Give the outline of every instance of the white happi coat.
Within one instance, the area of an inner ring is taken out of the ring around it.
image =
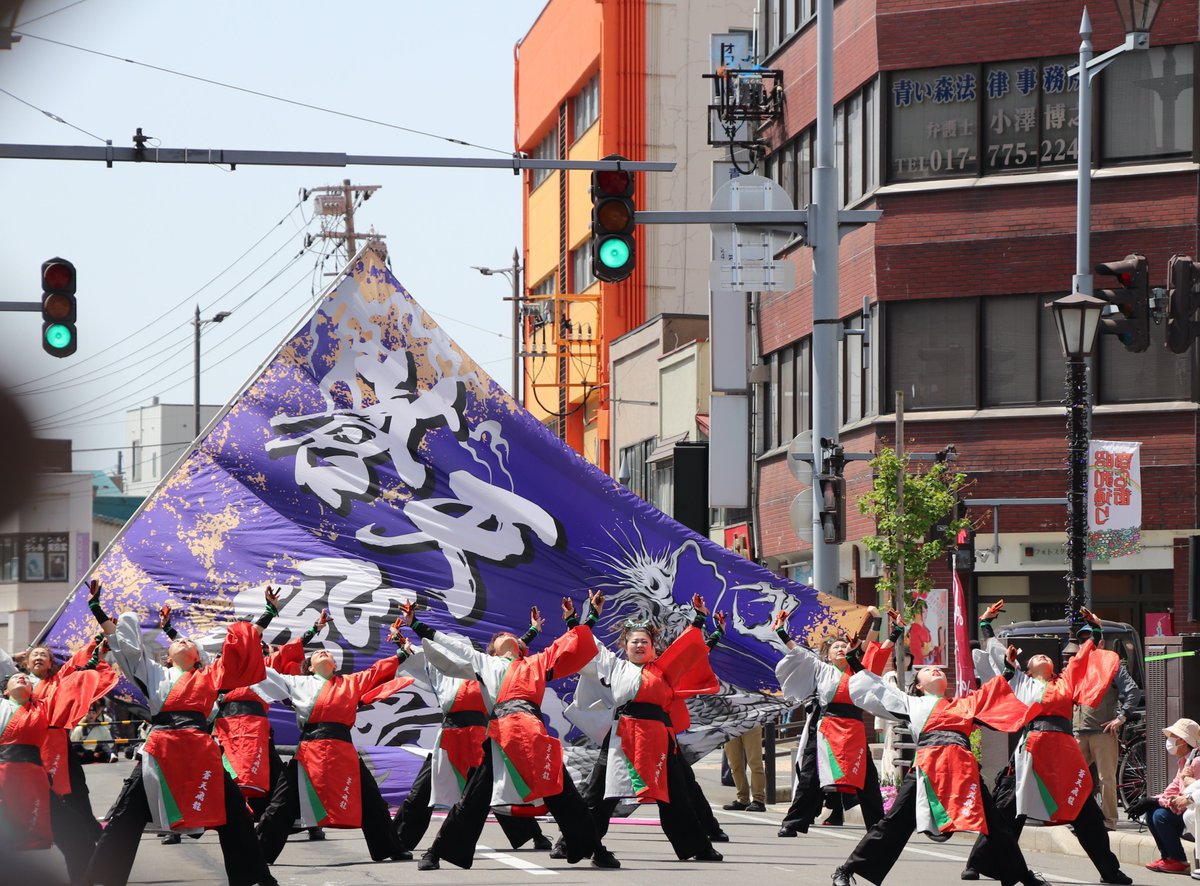
[[[815,694],[822,708],[831,703],[844,673],[835,666],[823,660],[809,649],[801,644],[797,644],[776,663],[775,672],[784,697],[793,703],[799,703]],[[836,784],[836,778],[830,764],[832,751],[826,738],[819,728],[814,731],[817,743],[817,759],[820,784],[823,788]],[[810,730],[805,727],[796,756],[796,766],[802,761]]]

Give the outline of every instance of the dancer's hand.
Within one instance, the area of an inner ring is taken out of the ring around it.
[[[718,611],[714,616],[714,620],[718,628],[725,633],[727,620],[726,617],[726,613],[722,611]]]
[[[992,621],[999,613],[1004,612],[1004,600],[1002,599],[990,605],[985,612],[981,619],[983,621]]]
[[[709,615],[709,611],[703,598],[698,594],[693,594],[692,601],[693,608],[699,613],[706,617]]]

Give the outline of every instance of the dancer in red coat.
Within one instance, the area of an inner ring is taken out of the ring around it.
[[[218,832],[230,886],[276,883],[264,861],[240,790],[223,768],[220,750],[208,731],[208,720],[220,693],[259,683],[266,675],[261,650],[262,629],[277,613],[277,597],[268,586],[266,593],[267,609],[256,623],[235,622],[228,627],[219,659],[208,665],[202,664],[197,644],[185,639],[174,640],[168,648],[169,666],[164,666],[144,643],[141,622],[133,612],[125,612],[115,623],[101,608],[99,582],[89,583],[89,606],[112,647],[112,654],[123,673],[141,689],[150,706],[152,727],[133,772],[126,781],[89,866],[84,882],[120,886],[126,885],[145,825],[153,820],[159,829],[185,832],[214,827]]]

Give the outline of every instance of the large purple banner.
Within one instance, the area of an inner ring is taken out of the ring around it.
[[[498,629],[523,630],[535,603],[547,617],[547,632],[533,644],[536,650],[559,632],[559,599],[566,594],[582,601],[587,588],[604,588],[608,601],[598,635],[612,640],[618,622],[630,616],[654,618],[670,637],[690,621],[692,593],[730,614],[729,633],[712,657],[723,693],[695,702],[693,751],[704,751],[772,714],[779,702],[759,691],[776,689],[773,666],[783,650],[768,625],[775,609],[796,608],[792,630],[815,637],[860,626],[862,610],[781,578],[679,525],[569,450],[463,353],[368,250],[214,423],[197,449],[182,460],[89,573],[103,583],[108,612],[136,611],[150,630],[160,606],[170,604],[181,635],[213,638],[231,619],[261,612],[264,584],[282,588],[281,616],[268,629],[267,640],[281,643],[310,627],[324,606],[332,613],[328,628],[313,642],[332,651],[345,669],[359,669],[394,650],[383,638],[400,601],[415,598],[428,608],[425,620],[483,643]],[[356,740],[363,745],[428,744],[425,732],[439,720],[418,688],[362,712]],[[79,588],[45,632],[59,652],[77,647],[96,629]],[[567,734],[560,685],[543,707],[554,729]],[[284,710],[276,723],[283,730],[290,715]]]

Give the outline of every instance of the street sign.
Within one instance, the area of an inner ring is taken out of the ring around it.
[[[812,431],[803,431],[795,436],[789,444],[787,458],[787,465],[794,479],[803,486],[811,486],[813,477],[812,460],[813,456]]]
[[[803,542],[811,544],[814,538],[813,511],[813,491],[811,487],[803,490],[795,496],[789,508],[789,515],[792,528],[798,539]]]
[[[776,261],[775,256],[791,238],[792,231],[733,224],[712,224],[711,228],[714,240],[714,260],[710,265],[710,286],[715,291],[786,291],[795,288],[795,266],[788,260]],[[726,182],[717,189],[710,206],[711,211],[790,211],[794,209],[791,198],[781,186],[766,177],[755,175],[743,175]]]

